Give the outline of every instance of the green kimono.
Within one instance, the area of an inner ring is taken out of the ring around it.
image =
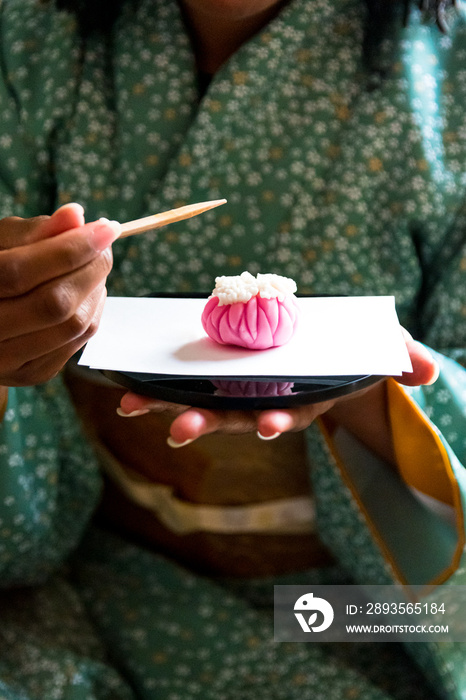
[[[44,214],[71,200],[84,204],[87,221],[101,216],[124,221],[192,202],[227,197],[228,205],[159,232],[116,242],[108,293],[118,295],[209,290],[218,274],[276,272],[294,278],[303,294],[395,295],[401,322],[436,351],[442,373],[434,386],[406,390],[390,384],[390,414],[402,481],[382,467],[367,468],[364,484],[332,437],[314,425],[308,432],[320,533],[341,565],[295,577],[286,582],[407,582],[466,583],[463,555],[466,446],[466,308],[466,25],[460,16],[447,37],[422,23],[417,11],[382,48],[383,75],[367,72],[361,57],[364,15],[361,0],[292,0],[269,26],[236,53],[202,93],[190,44],[175,0],[142,0],[135,11],[129,2],[109,38],[80,39],[73,17],[37,0],[4,0],[0,4],[0,216]],[[98,462],[83,438],[60,378],[40,387],[10,389],[0,440],[0,700],[268,699],[389,700],[466,697],[464,644],[421,645],[283,644],[273,642],[272,580],[224,582],[200,578],[162,557],[96,529],[90,522],[102,488]],[[413,494],[413,489],[456,510],[456,522],[445,521]]]

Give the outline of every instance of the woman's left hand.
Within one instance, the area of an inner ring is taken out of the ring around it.
[[[325,413],[339,422],[344,422],[344,413],[354,416],[360,413],[362,422],[367,422],[366,418],[375,425],[377,415],[385,416],[385,380],[346,397],[289,409],[278,409],[255,411],[210,410],[179,405],[156,400],[129,392],[123,396],[118,411],[120,415],[130,417],[141,415],[148,412],[167,413],[175,416],[170,428],[169,444],[174,447],[179,447],[189,443],[203,435],[215,432],[221,432],[237,434],[256,431],[262,439],[272,439],[284,432],[304,430],[318,417]],[[438,376],[438,366],[426,348],[405,332],[406,341],[413,368],[412,373],[405,373],[396,380],[403,384],[413,386],[433,383]]]

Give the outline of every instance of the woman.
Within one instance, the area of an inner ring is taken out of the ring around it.
[[[462,582],[461,464],[464,460],[464,371],[456,361],[464,357],[464,191],[465,155],[462,58],[463,20],[454,21],[446,39],[412,7],[405,20],[403,7],[372,7],[366,29],[366,10],[358,0],[245,3],[143,1],[115,6],[115,14],[92,17],[83,3],[78,16],[45,2],[3,0],[1,22],[3,42],[1,211],[2,337],[0,376],[6,406],[2,426],[2,635],[0,686],[5,697],[71,697],[77,688],[89,698],[347,697],[382,698],[462,696],[461,646],[432,649],[416,644],[416,658],[434,683],[430,689],[400,648],[362,650],[356,645],[283,645],[272,643],[270,598],[273,582],[345,582],[348,574],[365,583],[400,582],[421,583]],[[169,427],[173,445],[193,442],[175,451],[164,443],[168,428],[156,414],[173,409],[72,374],[67,382],[89,436],[84,442],[60,379],[48,381],[97,328],[111,264],[109,248],[118,233],[117,223],[184,203],[227,196],[228,206],[162,232],[115,243],[113,269],[107,283],[111,295],[208,291],[216,274],[271,271],[294,277],[302,293],[395,294],[402,324],[438,352],[409,343],[414,366],[411,391],[388,381],[348,400],[299,411],[232,415],[184,409]],[[319,517],[319,538],[287,521],[273,534],[238,529],[230,540],[214,529],[179,534],[165,520],[126,496],[135,480],[172,486],[181,502],[229,506],[309,496],[308,458]],[[108,475],[99,509],[99,528],[88,525],[100,499],[100,466]],[[409,537],[397,534],[394,524],[409,522]],[[192,568],[195,574],[158,555],[158,551]],[[56,210],[51,219],[30,218]],[[240,439],[223,433],[247,431]]]

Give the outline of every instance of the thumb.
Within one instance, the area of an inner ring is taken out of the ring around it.
[[[438,377],[439,373],[439,368],[438,364],[428,349],[421,343],[412,339],[407,333],[405,336],[406,344],[410,357],[413,369],[411,373],[404,373],[399,377],[394,378],[400,383],[409,386],[429,385],[434,383]]]
[[[52,237],[68,230],[80,227],[85,223],[83,207],[77,203],[68,203],[58,209],[49,217],[44,217],[36,228],[33,240],[38,240],[43,238]]]

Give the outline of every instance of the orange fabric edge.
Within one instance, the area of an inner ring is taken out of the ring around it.
[[[436,586],[446,581],[457,570],[465,543],[464,520],[460,492],[451,467],[447,452],[435,428],[424,413],[395,380],[390,377],[387,381],[387,393],[388,413],[392,428],[392,434],[397,462],[401,452],[403,441],[403,436],[407,431],[407,426],[412,425],[414,420],[417,426],[422,425],[423,434],[426,428],[436,449],[434,456],[437,472],[440,462],[446,475],[450,488],[451,498],[445,502],[450,502],[455,509],[458,541],[452,560],[449,566],[431,581],[425,583],[425,586]],[[343,481],[350,491],[365,519],[372,536],[390,567],[395,577],[401,584],[406,586],[410,585],[398,567],[389,549],[386,545],[383,538],[372,521],[365,506],[351,480],[344,463],[333,443],[332,434],[337,426],[323,416],[317,419],[319,426],[340,471]],[[402,465],[397,465],[403,479],[408,485],[418,487],[405,478],[410,478],[414,469],[410,467],[406,470],[406,458],[403,454],[401,458]],[[435,492],[430,490],[419,489],[425,493],[441,500]],[[441,484],[441,493],[445,496],[445,483],[439,479],[436,472],[437,481]],[[399,415],[395,415],[401,407],[403,411],[403,421]],[[395,416],[395,424],[391,423]],[[423,468],[426,472],[424,463]]]
[[[391,379],[387,381],[387,390],[388,412],[392,433],[392,437],[399,473],[407,484],[425,494],[453,506],[460,505],[459,493],[446,449],[435,427],[417,404],[410,398],[401,385]],[[429,459],[429,469],[425,468],[425,459]],[[414,422],[416,430],[410,430]],[[457,490],[457,498],[454,497]]]

